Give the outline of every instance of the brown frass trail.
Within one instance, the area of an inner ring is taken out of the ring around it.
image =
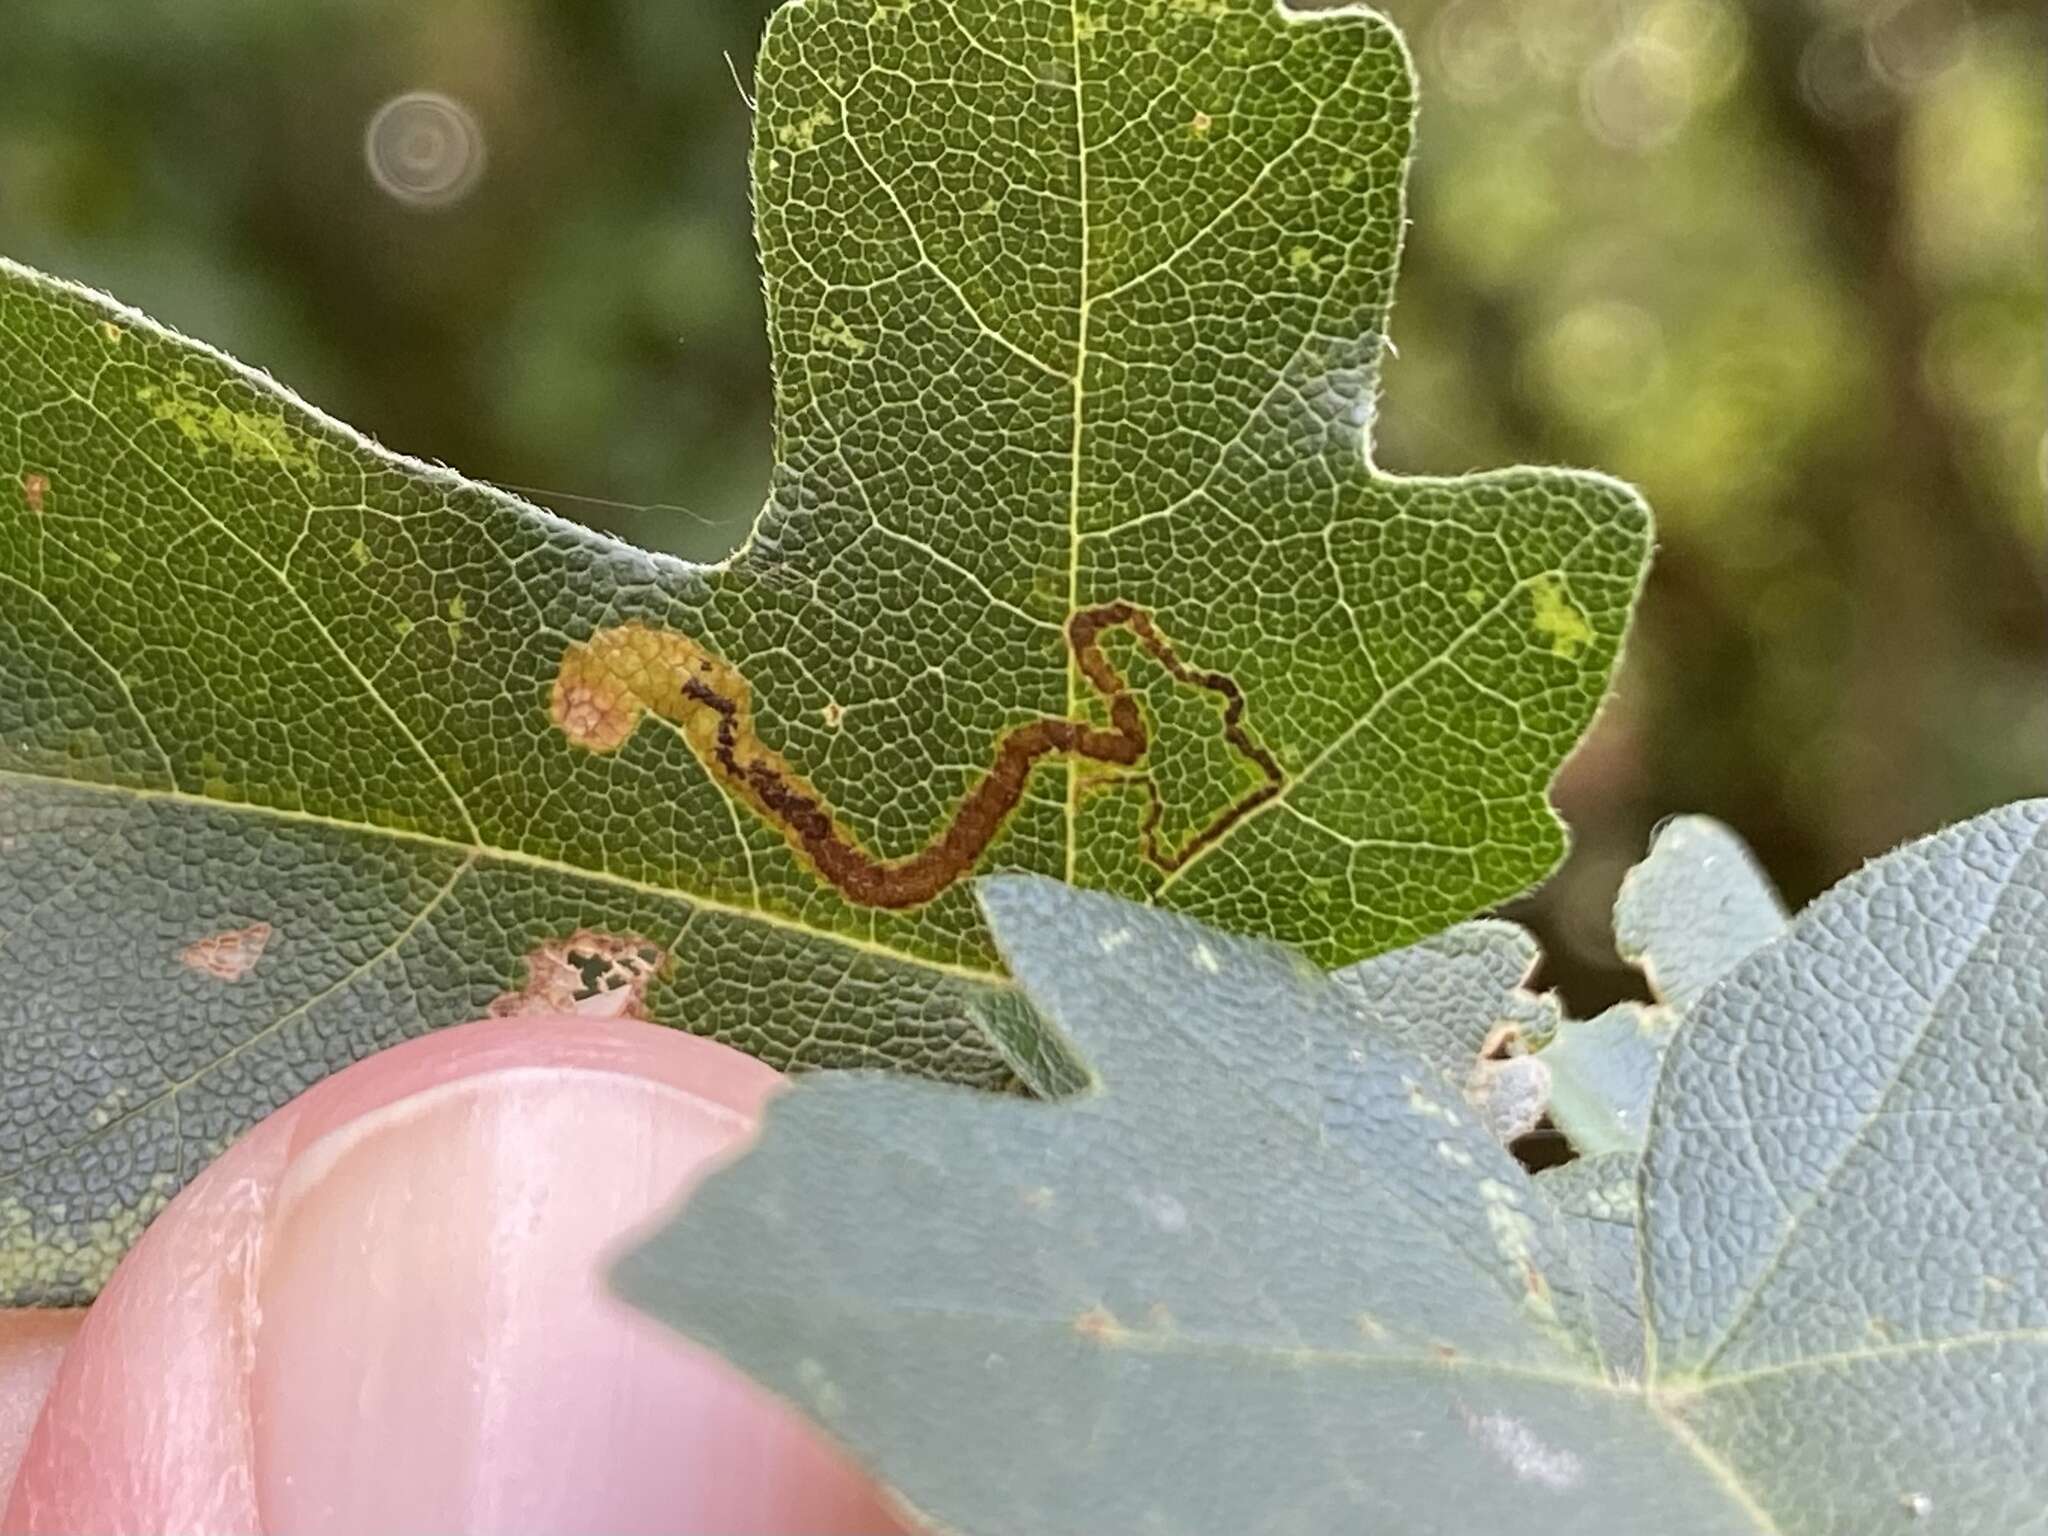
[[[1258,769],[1264,781],[1177,849],[1160,849],[1156,833],[1164,808],[1155,783],[1143,778],[1149,804],[1140,830],[1144,856],[1161,870],[1174,870],[1279,791],[1285,778],[1277,762],[1247,731],[1243,691],[1228,675],[1187,667],[1142,608],[1115,601],[1080,610],[1069,619],[1065,632],[1075,665],[1108,709],[1109,725],[1046,716],[1008,729],[997,740],[994,759],[928,845],[902,858],[879,857],[859,844],[817,788],[755,733],[749,685],[736,667],[684,636],[635,622],[603,631],[565,653],[552,695],[552,718],[573,742],[602,753],[622,746],[644,712],[672,722],[713,777],[772,825],[821,876],[857,905],[894,909],[920,906],[972,871],[1021,801],[1033,769],[1046,757],[1066,756],[1118,768],[1135,768],[1151,744],[1140,705],[1101,647],[1104,634],[1123,628],[1179,683],[1221,696],[1225,737],[1235,751]]]

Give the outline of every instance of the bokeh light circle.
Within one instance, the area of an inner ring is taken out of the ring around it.
[[[401,94],[384,103],[370,118],[364,137],[364,153],[369,172],[380,189],[398,201],[417,207],[445,207],[460,201],[474,189],[483,172],[486,157],[484,137],[475,117],[459,101],[438,92],[418,91]]]

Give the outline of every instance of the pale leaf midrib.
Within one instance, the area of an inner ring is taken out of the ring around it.
[[[1710,1377],[1691,1383],[1673,1379],[1662,1385],[1656,1394],[1665,1402],[1678,1403],[1711,1393],[1742,1387],[1758,1381],[1813,1372],[1851,1369],[1862,1364],[1926,1356],[1940,1357],[1960,1351],[1995,1348],[2013,1343],[2048,1345],[2048,1327],[1989,1330],[1813,1355]]]
[[[1086,373],[1091,312],[1090,229],[1086,85],[1082,69],[1080,0],[1068,0],[1068,29],[1072,88],[1075,106],[1077,207],[1079,221],[1078,304],[1072,391],[1068,502],[1068,617],[1080,612],[1082,454],[1085,429]],[[1067,777],[1064,879],[1073,885],[1077,872],[1081,763],[1070,753],[1065,764]],[[1077,661],[1069,649],[1064,661],[1067,680],[1066,719],[1079,719],[1081,684]]]
[[[1698,1437],[1652,1389],[1643,1393],[1646,1410],[1671,1436],[1675,1443],[1702,1468],[1750,1523],[1758,1536],[1786,1536],[1779,1524],[1757,1500],[1733,1468]]]
[[[1009,987],[1011,981],[1001,973],[917,955],[876,941],[820,928],[772,911],[741,906],[662,883],[479,841],[470,844],[444,836],[256,802],[217,800],[183,790],[64,778],[0,768],[0,786],[8,782],[186,806],[211,813],[246,815],[408,845],[477,860],[488,860],[539,873],[590,882],[682,904],[714,915],[746,921],[897,964],[911,966],[985,986]]]

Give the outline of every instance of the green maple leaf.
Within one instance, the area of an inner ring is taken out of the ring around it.
[[[805,0],[773,16],[758,61],[755,200],[777,374],[777,462],[764,513],[743,551],[713,570],[649,556],[566,525],[496,491],[382,451],[259,376],[88,291],[0,265],[0,838],[0,924],[19,972],[50,977],[47,994],[11,996],[0,1038],[0,1298],[83,1296],[134,1227],[232,1134],[312,1079],[388,1040],[473,1015],[520,988],[545,1001],[617,980],[649,1016],[733,1041],[780,1065],[884,1065],[982,1085],[1071,1079],[1005,978],[964,878],[978,868],[1036,870],[1292,941],[1332,964],[1417,936],[1529,886],[1561,851],[1543,788],[1600,699],[1646,557],[1647,513],[1628,489],[1594,476],[1522,469],[1455,480],[1395,479],[1370,464],[1370,428],[1400,238],[1413,85],[1398,35],[1359,11],[1301,20],[1262,0],[1020,6],[988,0]]]
[[[1425,1055],[1382,1030],[1354,993],[1275,946],[1027,876],[984,882],[998,940],[1022,986],[1092,1064],[1093,1092],[1047,1105],[856,1073],[809,1080],[771,1106],[757,1148],[709,1181],[619,1272],[626,1293],[802,1405],[940,1529],[975,1536],[1122,1531],[1335,1532],[1855,1536],[1895,1529],[1977,1534],[2048,1531],[2048,1470],[2038,1452],[2048,1408],[2048,1137],[2048,800],[2010,807],[1868,865],[1687,1002],[1655,1093],[1648,1144],[1530,1179]],[[1664,864],[1658,895],[1672,924],[1731,889],[1724,875]]]

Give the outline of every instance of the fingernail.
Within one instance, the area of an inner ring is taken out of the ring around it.
[[[602,1287],[609,1258],[673,1205],[686,1181],[747,1138],[753,1116],[671,1082],[574,1067],[510,1068],[430,1087],[351,1120],[299,1148],[285,1177],[266,1237],[252,1386],[257,1501],[265,1530],[304,1536],[364,1532],[715,1532],[732,1536],[896,1530],[868,1483],[797,1417],[716,1359],[625,1306]]]

